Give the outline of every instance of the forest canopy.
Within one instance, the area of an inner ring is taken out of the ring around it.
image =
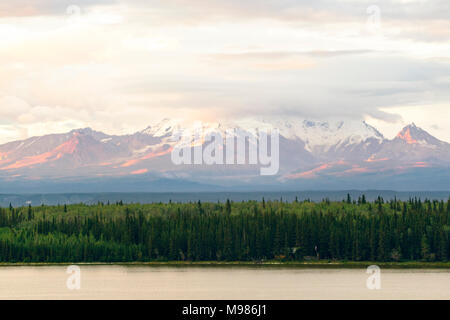
[[[0,208],[0,262],[119,262],[180,261],[261,261],[268,260],[291,261],[320,260],[363,261],[448,261],[450,250],[449,234],[450,230],[450,202],[413,199],[408,201],[384,200],[380,198],[373,202],[367,202],[364,196],[354,201],[350,196],[341,202],[331,202],[327,200],[316,203],[308,201],[259,201],[212,203],[182,203],[126,204],[122,203],[89,205],[84,204],[12,208]]]

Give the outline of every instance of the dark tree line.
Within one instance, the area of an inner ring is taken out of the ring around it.
[[[450,202],[411,199],[405,202],[394,200],[386,202],[380,198],[370,203],[363,197],[355,201],[349,197],[341,202],[331,202],[327,199],[317,204],[308,201],[288,203],[279,201],[209,203],[126,205],[122,203],[113,204],[25,207],[0,209],[0,262],[117,262],[140,261],[214,261],[294,260],[298,261],[316,259],[360,261],[448,261],[450,253]]]

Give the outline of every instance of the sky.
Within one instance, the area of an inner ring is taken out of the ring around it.
[[[134,133],[165,118],[181,118],[204,121],[218,121],[257,116],[269,118],[275,116],[316,120],[365,120],[379,129],[386,137],[391,138],[407,124],[413,122],[440,139],[450,141],[450,0],[198,0],[16,0],[0,2],[0,143],[51,133],[66,132],[77,128],[88,127],[111,134]]]

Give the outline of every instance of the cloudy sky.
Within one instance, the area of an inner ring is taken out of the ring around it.
[[[269,117],[273,115],[314,119],[366,120],[391,138],[407,123],[414,122],[439,138],[450,142],[450,0],[438,0],[172,0],[17,0],[0,2],[0,143],[47,133],[63,132],[80,127],[90,127],[112,134],[133,133],[168,116],[206,121],[258,116]]]

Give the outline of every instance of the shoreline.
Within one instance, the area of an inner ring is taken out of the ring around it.
[[[372,265],[376,265],[381,268],[392,269],[450,269],[450,262],[373,262],[363,261],[353,262],[341,261],[285,262],[275,261],[253,262],[229,261],[231,262],[207,261],[190,262],[182,261],[162,261],[160,262],[71,262],[25,262],[9,263],[1,262],[0,267],[55,266],[67,266],[71,265],[88,266],[136,266],[159,267],[259,267],[263,268],[267,267],[290,268],[319,268],[342,269],[365,268]]]

